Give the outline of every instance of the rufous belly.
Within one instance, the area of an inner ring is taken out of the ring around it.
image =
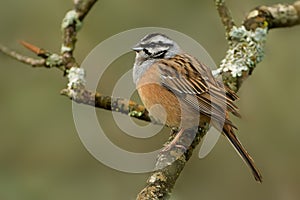
[[[150,84],[145,84],[137,88],[139,94],[142,101],[149,112],[151,116],[163,123],[171,127],[183,127],[187,128],[199,125],[200,114],[195,111],[192,107],[188,105],[170,91],[163,87],[158,84],[160,83],[148,83]]]

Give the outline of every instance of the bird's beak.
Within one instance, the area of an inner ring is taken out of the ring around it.
[[[137,45],[133,47],[132,46],[132,50],[136,52],[142,51],[143,49],[144,48],[138,45]]]

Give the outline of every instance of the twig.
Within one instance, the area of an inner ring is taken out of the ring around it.
[[[77,89],[75,93],[73,89],[62,89],[61,94],[68,97],[74,101],[78,103],[89,105],[94,107],[121,113],[137,119],[156,124],[160,124],[160,122],[154,121],[156,120],[150,118],[149,114],[145,107],[140,105],[133,101],[122,98],[115,98],[110,96],[106,96],[101,94],[97,92],[92,92],[83,88],[81,89]]]
[[[227,6],[225,2],[225,0],[215,0],[216,7],[222,22],[225,28],[226,32],[226,34],[229,34],[230,31],[235,24],[233,19],[231,15],[231,13]]]
[[[81,29],[83,20],[97,0],[74,0],[74,9],[68,12],[67,13],[64,18],[61,25],[63,36],[63,40],[61,48],[61,55],[62,53],[64,63],[67,70],[72,68],[73,67],[79,67],[79,64],[78,64],[73,56],[73,53],[77,39],[77,34],[80,29]]]
[[[23,41],[19,42],[25,47],[37,55],[38,56],[43,58],[41,59],[36,59],[23,55],[4,46],[0,44],[0,52],[1,52],[23,63],[30,65],[34,67],[43,67],[50,68],[55,67],[64,71],[64,65],[62,59],[62,57],[57,54],[44,50],[29,43]]]
[[[257,64],[262,61],[263,55],[264,42],[267,35],[267,31],[273,28],[293,26],[300,24],[300,1],[297,1],[293,4],[287,5],[279,4],[271,6],[261,6],[256,8],[249,13],[241,27],[236,27],[224,0],[215,0],[216,5],[223,24],[225,27],[229,44],[229,49],[225,58],[221,64],[220,69],[216,75],[222,75],[225,84],[235,91],[239,90],[242,83],[251,73]],[[60,54],[49,53],[38,48],[28,43],[24,44],[32,51],[44,59],[34,59],[15,52],[0,44],[0,51],[13,58],[26,64],[37,67],[57,67],[62,66],[68,76],[69,80],[67,89],[62,90],[62,94],[77,102],[104,109],[124,113],[142,120],[151,121],[148,112],[144,107],[139,105],[134,102],[125,100],[121,98],[115,98],[101,95],[100,93],[92,92],[85,89],[84,73],[77,63],[73,55],[77,38],[77,34],[81,27],[83,20],[92,7],[96,2],[96,0],[74,0],[74,9],[67,13],[62,23],[63,40]],[[184,138],[180,138],[180,144],[186,145],[192,143],[189,147],[186,152],[179,148],[171,149],[170,151],[162,152],[159,156],[156,164],[157,170],[152,174],[148,180],[147,185],[138,196],[137,199],[165,199],[169,197],[176,181],[193,151],[209,128],[207,124],[201,124],[196,135],[186,133]],[[176,131],[174,131],[168,141],[172,141]],[[248,55],[248,57],[240,57],[240,55]],[[72,78],[73,73],[78,74]],[[171,163],[163,168],[166,163]]]
[[[46,62],[46,60],[44,59],[36,59],[23,55],[12,50],[6,47],[1,44],[0,45],[0,51],[5,54],[12,58],[17,60],[23,63],[30,65],[34,67],[44,67]]]
[[[78,14],[78,19],[82,21],[86,16],[89,12],[93,6],[97,1],[98,0],[74,0],[75,10]]]

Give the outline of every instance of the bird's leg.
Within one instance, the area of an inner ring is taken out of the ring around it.
[[[177,143],[179,142],[181,137],[183,134],[185,129],[181,128],[177,133],[176,135],[171,142],[164,147],[162,151],[164,152],[169,151],[175,147],[179,147],[180,148],[185,150],[183,151],[186,151],[186,147],[183,145]]]

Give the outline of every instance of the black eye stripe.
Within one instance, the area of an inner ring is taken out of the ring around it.
[[[145,47],[143,50],[147,55],[151,56],[152,55]]]
[[[167,51],[168,50],[164,50],[153,53],[153,54],[149,52],[145,47],[143,50],[145,53],[146,54],[151,57],[156,58],[163,58],[165,55]]]

